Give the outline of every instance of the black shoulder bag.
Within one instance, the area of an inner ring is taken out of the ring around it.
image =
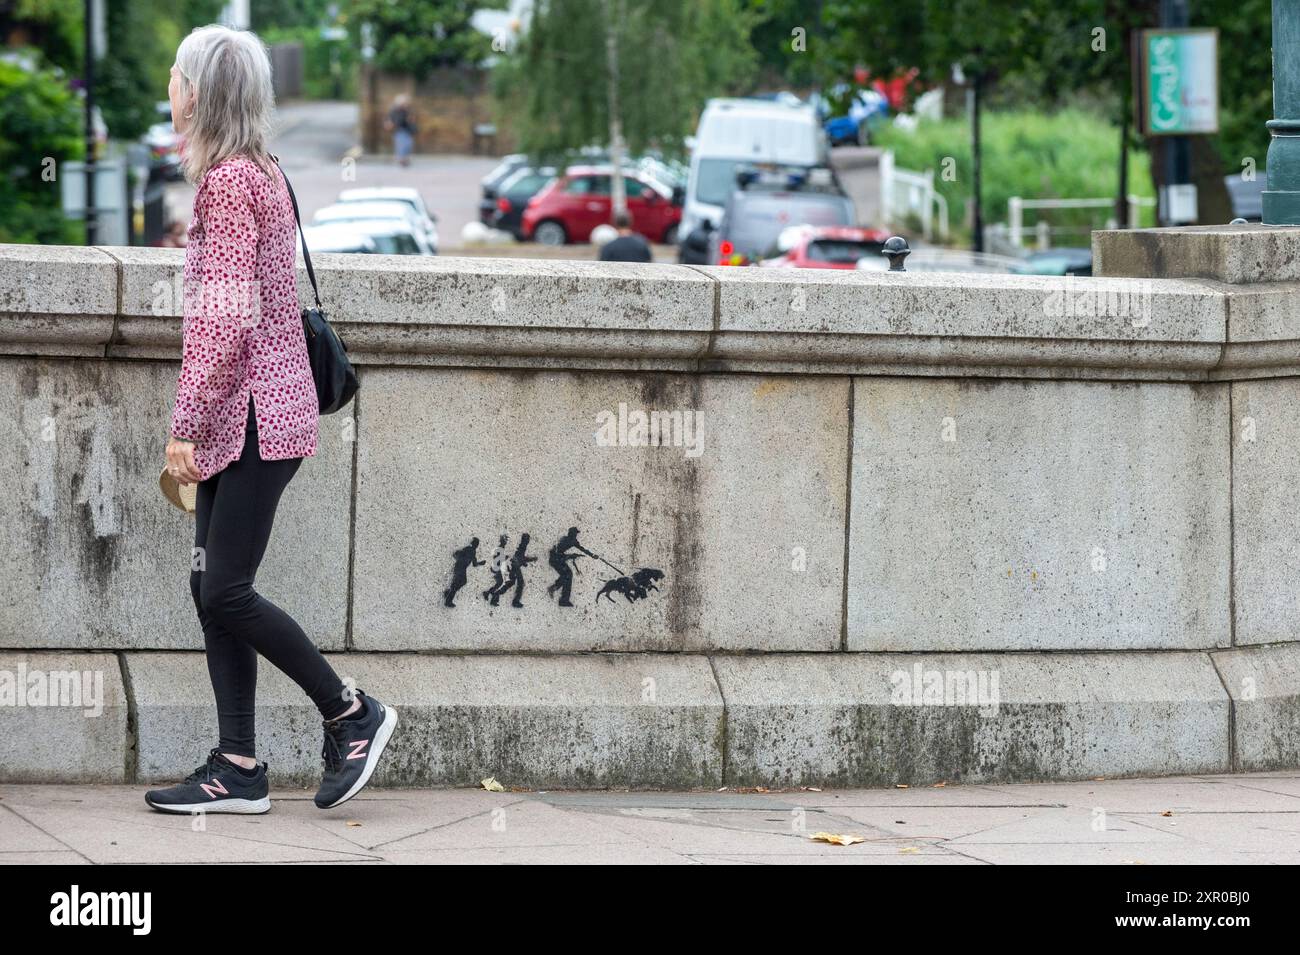
[[[335,413],[350,401],[359,388],[359,381],[347,354],[347,347],[327,321],[319,296],[317,282],[303,231],[296,197],[287,177],[281,169],[293,206],[306,269],[313,289],[315,308],[302,307],[302,318],[309,360],[315,384],[321,415]]]

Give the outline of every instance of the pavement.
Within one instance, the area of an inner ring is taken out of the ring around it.
[[[943,785],[925,788],[658,792],[600,791],[488,791],[481,788],[368,789],[343,806],[322,812],[312,804],[313,790],[272,787],[272,811],[260,816],[170,816],[151,810],[142,801],[147,785],[0,784],[0,863],[557,863],[982,865],[987,864],[1293,864],[1300,861],[1300,771],[1268,773],[1008,785]],[[862,838],[841,846],[811,838],[819,832]]]

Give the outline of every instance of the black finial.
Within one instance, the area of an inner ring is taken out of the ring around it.
[[[883,245],[882,252],[889,260],[889,271],[905,271],[904,260],[911,253],[906,240],[900,236],[891,236]]]

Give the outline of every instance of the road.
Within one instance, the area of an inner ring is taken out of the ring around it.
[[[279,159],[296,192],[304,222],[309,223],[315,211],[332,203],[343,188],[405,185],[419,189],[429,209],[436,215],[441,251],[452,252],[460,245],[463,226],[477,220],[481,178],[499,162],[496,157],[439,154],[413,157],[410,167],[403,168],[388,156],[360,154],[358,130],[359,110],[356,103],[323,101],[281,104],[270,149]],[[859,223],[876,226],[879,208],[879,148],[844,146],[832,150],[832,163],[857,209]],[[587,244],[551,250],[527,243],[464,250],[472,254],[582,259],[595,259],[597,250]],[[184,182],[167,187],[168,217],[188,224],[195,190]],[[658,245],[654,246],[655,261],[676,262],[676,249]]]
[[[387,156],[362,156],[354,161],[346,157],[358,143],[357,128],[359,109],[354,102],[302,102],[282,105],[278,112],[277,130],[270,145],[296,191],[304,223],[319,209],[333,202],[342,188],[408,185],[419,189],[430,210],[437,216],[441,243],[445,248],[458,245],[464,224],[478,219],[479,180],[499,162],[495,157],[448,155],[413,157],[411,167],[403,168]],[[187,183],[169,185],[167,195],[169,215],[184,222],[189,221],[194,191]]]

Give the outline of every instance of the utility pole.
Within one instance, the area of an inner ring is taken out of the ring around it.
[[[1187,136],[1162,137],[1161,159],[1163,174],[1162,225],[1173,225],[1172,211],[1174,187],[1191,184],[1190,165],[1190,144]],[[1185,28],[1189,25],[1188,0],[1161,0],[1159,11],[1159,26],[1167,28]]]
[[[622,173],[624,150],[622,135],[618,90],[619,80],[617,31],[622,12],[622,6],[619,0],[603,0],[605,24],[608,82],[608,96],[611,173],[611,210],[615,219],[627,210],[625,184]]]
[[[96,28],[95,10],[96,0],[84,0],[84,71],[85,199],[85,227],[86,245],[91,246],[96,245],[98,232],[95,190],[96,162],[96,139],[93,119],[94,91],[95,32]]]
[[[981,65],[972,71],[967,95],[972,139],[972,199],[973,251],[979,253],[984,251],[984,245],[981,183],[982,179],[981,162],[981,99],[983,72]]]
[[[1271,225],[1300,225],[1300,46],[1300,0],[1272,0],[1273,97],[1275,118],[1267,123],[1271,138],[1267,153],[1266,189],[1262,197],[1262,222]]]

